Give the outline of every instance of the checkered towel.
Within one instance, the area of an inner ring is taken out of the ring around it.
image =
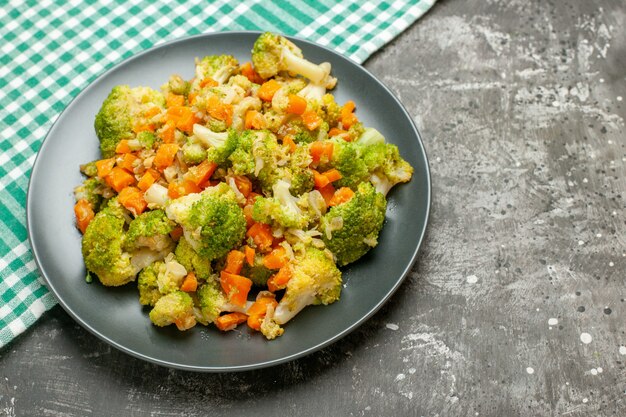
[[[310,0],[303,2],[284,0],[239,2],[195,0],[164,0],[155,4],[147,0],[43,0],[35,2],[15,0],[0,5],[0,291],[0,349],[31,325],[46,311],[56,304],[56,300],[46,288],[39,274],[28,243],[25,214],[25,205],[28,180],[35,156],[47,132],[65,106],[91,81],[108,68],[138,52],[167,41],[201,33],[232,30],[254,30],[271,31],[300,37],[328,46],[360,63],[423,15],[437,0],[346,0],[339,2],[332,0]]]

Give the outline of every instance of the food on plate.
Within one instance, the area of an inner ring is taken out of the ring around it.
[[[283,334],[283,327],[307,306],[338,302],[342,288],[342,267],[357,261],[376,246],[385,218],[388,193],[393,186],[410,180],[414,169],[402,158],[396,145],[386,141],[381,133],[358,120],[355,102],[337,103],[330,91],[337,85],[329,63],[310,63],[295,44],[279,34],[263,33],[253,44],[251,62],[241,63],[231,55],[215,55],[196,60],[194,76],[190,81],[173,74],[159,89],[121,85],[113,88],[95,118],[95,131],[100,142],[101,158],[80,166],[86,180],[75,189],[76,224],[82,233],[82,251],[87,271],[107,287],[137,283],[140,304],[149,309],[149,318],[157,326],[175,325],[180,331],[211,323],[224,332],[244,325],[271,340]]]

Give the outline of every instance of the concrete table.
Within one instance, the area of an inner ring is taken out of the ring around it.
[[[626,5],[622,0],[568,1],[474,0],[443,0],[425,17],[367,62],[365,66],[396,92],[420,127],[431,162],[434,197],[430,225],[418,261],[409,277],[385,307],[352,335],[317,353],[285,365],[252,372],[231,374],[196,374],[160,368],[116,351],[81,328],[58,306],[0,353],[0,415],[17,416],[206,416],[278,415],[293,416],[515,416],[626,416],[626,209],[626,141],[624,130],[626,83]]]

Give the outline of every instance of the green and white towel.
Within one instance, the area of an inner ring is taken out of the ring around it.
[[[105,70],[140,51],[171,40],[203,33],[233,30],[252,30],[271,31],[304,38],[329,47],[361,63],[424,14],[436,0],[346,0],[339,2],[332,0],[298,0],[248,1],[164,0],[156,4],[147,0],[54,0],[24,1],[16,0],[0,4],[0,349],[30,326],[46,311],[56,304],[55,298],[46,288],[37,270],[27,238],[25,203],[30,172],[37,152],[48,130],[64,108],[80,91]]]

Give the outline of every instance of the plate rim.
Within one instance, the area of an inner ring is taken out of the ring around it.
[[[31,226],[33,213],[31,209],[33,202],[32,183],[39,169],[39,162],[59,121],[78,99],[89,92],[93,85],[121,66],[128,65],[146,55],[163,48],[167,48],[199,38],[215,38],[213,37],[261,34],[264,31],[219,31],[186,36],[155,45],[145,50],[140,51],[114,64],[83,87],[79,93],[68,102],[50,127],[37,151],[29,178],[25,209],[28,240],[39,273],[45,282],[47,288],[59,304],[77,323],[104,342],[133,357],[161,366],[188,371],[211,373],[248,371],[275,366],[309,355],[347,336],[367,321],[382,308],[403,283],[415,264],[423,242],[430,219],[432,199],[432,184],[429,160],[421,135],[413,119],[403,104],[389,87],[362,65],[347,56],[325,46],[299,37],[282,35],[297,43],[307,44],[316,48],[320,48],[333,55],[347,60],[357,66],[380,85],[399,107],[414,133],[424,161],[426,192],[423,196],[426,204],[426,211],[423,224],[414,250],[401,275],[387,293],[362,317],[349,325],[346,329],[320,342],[298,352],[278,358],[252,364],[229,366],[203,366],[187,365],[152,357],[127,347],[106,336],[82,319],[74,310],[58,293],[40,262],[37,244],[34,240]]]

